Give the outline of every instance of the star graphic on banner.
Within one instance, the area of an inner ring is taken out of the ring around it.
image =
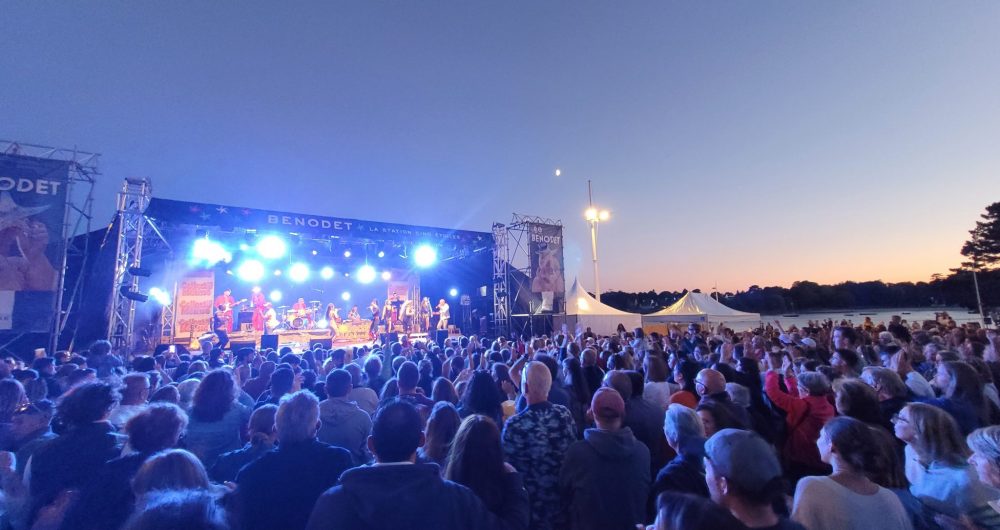
[[[200,216],[202,220],[207,220],[211,217],[210,215],[206,213],[202,213]]]
[[[228,213],[228,208],[227,208],[224,206],[220,206],[215,209],[221,214],[225,214]]]
[[[192,206],[189,207],[190,212],[195,213],[199,212],[200,210],[201,209],[197,206],[192,205]]]
[[[251,215],[252,211],[249,209],[244,209],[243,208],[242,213],[244,216],[247,216]]]

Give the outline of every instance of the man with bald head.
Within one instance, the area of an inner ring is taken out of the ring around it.
[[[548,367],[541,362],[531,361],[524,366],[521,379],[522,391],[527,403],[527,408],[509,419],[505,424],[502,435],[502,443],[506,461],[523,475],[524,485],[530,500],[530,529],[535,530],[545,530],[562,527],[558,478],[566,451],[576,439],[576,427],[571,414],[566,407],[548,402],[549,391],[552,385],[552,376]]]
[[[727,409],[733,418],[737,419],[742,425],[737,427],[741,429],[750,429],[752,425],[748,410],[734,403],[726,390],[726,380],[722,373],[713,369],[703,369],[698,374],[695,380],[695,388],[701,399],[700,404],[714,403]]]

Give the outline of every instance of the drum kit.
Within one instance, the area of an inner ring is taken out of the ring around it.
[[[317,300],[309,301],[307,308],[299,309],[295,309],[288,306],[281,306],[277,308],[277,312],[281,317],[281,322],[277,329],[282,330],[303,330],[315,328],[319,318],[321,307],[321,302]]]

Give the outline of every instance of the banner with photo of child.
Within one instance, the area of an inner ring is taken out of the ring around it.
[[[541,302],[535,311],[553,311],[555,307],[555,299],[564,297],[565,287],[563,249],[563,226],[535,223],[529,223],[528,227],[529,245],[529,253],[531,265],[531,292],[541,294]]]
[[[12,330],[20,332],[46,332],[50,330],[54,314],[60,271],[65,250],[64,230],[70,166],[68,162],[2,153],[0,157],[0,330]]]

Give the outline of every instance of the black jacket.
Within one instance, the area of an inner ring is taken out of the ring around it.
[[[584,440],[576,442],[567,451],[559,477],[559,487],[562,504],[570,528],[586,530],[593,529],[635,529],[635,524],[646,523],[646,504],[650,487],[649,464],[650,457],[647,447],[637,440],[627,426],[616,431],[609,431],[598,429],[587,429],[584,434]]]
[[[244,530],[263,529],[276,529],[294,530],[305,528],[311,510],[317,499],[324,491],[336,484],[339,476],[353,465],[350,453],[342,448],[330,446],[316,440],[309,440],[304,442],[279,444],[277,449],[266,453],[258,459],[242,468],[236,477],[239,520]]]
[[[710,497],[706,483],[703,464],[704,452],[704,438],[693,438],[681,442],[685,444],[681,449],[681,453],[660,470],[653,485],[651,494],[654,500],[661,492],[669,491],[693,494],[706,498]]]
[[[432,464],[394,464],[357,467],[346,472],[341,476],[340,484],[324,493],[316,503],[307,526],[309,530],[343,529],[358,530],[384,529],[389,530],[460,530],[523,529],[527,527],[527,510],[520,510],[503,520],[491,513],[475,494],[464,486],[441,479],[439,466]]]

